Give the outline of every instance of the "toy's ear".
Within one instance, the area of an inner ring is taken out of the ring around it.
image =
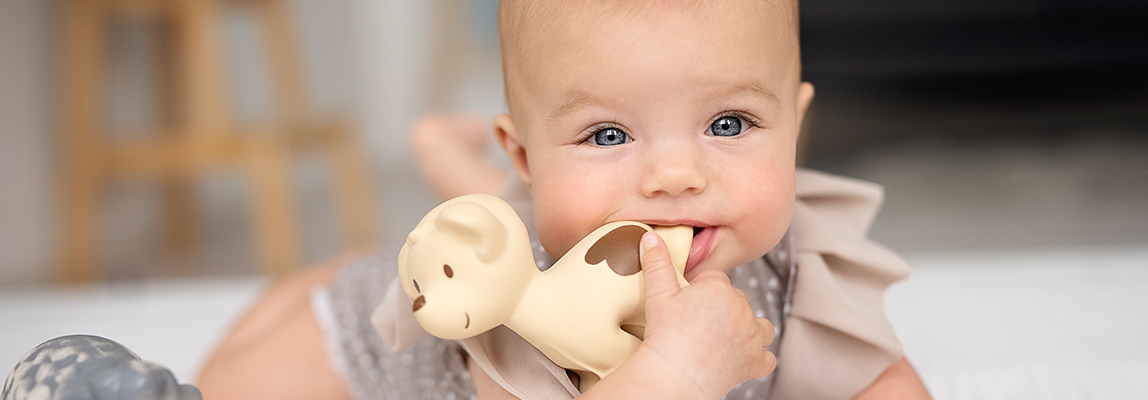
[[[413,230],[409,233],[407,239],[407,243],[414,245],[423,239],[433,228],[433,226],[429,224],[420,224]]]
[[[600,238],[587,252],[585,256],[585,262],[591,265],[595,265],[605,260],[610,268],[616,273],[622,276],[633,275],[641,270],[639,242],[646,230],[634,225],[621,225]]]
[[[443,232],[448,232],[459,236],[473,243],[476,256],[483,262],[490,262],[498,258],[506,248],[507,240],[507,230],[496,216],[487,208],[479,204],[468,202],[460,202],[451,205],[441,211],[435,222],[436,227]]]

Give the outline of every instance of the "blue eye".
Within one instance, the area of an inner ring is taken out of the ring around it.
[[[740,118],[733,116],[726,116],[718,119],[713,122],[710,127],[710,132],[715,136],[722,136],[726,137],[739,135],[744,132],[743,126],[743,122]]]
[[[615,128],[605,128],[595,132],[591,138],[592,143],[599,146],[613,146],[630,142],[629,136],[619,129]]]

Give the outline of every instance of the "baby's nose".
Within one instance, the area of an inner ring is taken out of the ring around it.
[[[420,295],[414,302],[412,306],[412,312],[416,312],[425,305],[426,301],[424,295]]]
[[[643,195],[650,197],[662,194],[674,197],[687,192],[695,193],[704,191],[708,183],[708,178],[697,159],[698,155],[689,150],[680,150],[675,153],[653,158],[645,170],[640,182],[640,189]]]

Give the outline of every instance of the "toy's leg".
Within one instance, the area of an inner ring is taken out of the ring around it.
[[[579,392],[585,393],[592,386],[597,383],[600,379],[597,375],[591,372],[585,371],[579,371],[575,373],[577,373],[579,377]]]
[[[608,342],[599,344],[596,350],[599,360],[604,360],[602,364],[594,366],[601,372],[601,377],[593,372],[583,371],[575,371],[579,376],[579,390],[584,392],[601,379],[615,370],[635,352],[641,344],[641,340],[621,329],[616,328],[610,336]]]

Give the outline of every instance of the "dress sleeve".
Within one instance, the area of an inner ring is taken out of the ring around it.
[[[797,246],[797,277],[792,306],[779,352],[779,366],[774,399],[848,399],[866,387],[902,355],[902,349],[885,314],[883,295],[890,284],[909,275],[910,266],[891,250],[869,239],[868,232],[883,200],[883,189],[876,184],[810,171],[799,170],[796,179],[796,198],[792,225]]]

